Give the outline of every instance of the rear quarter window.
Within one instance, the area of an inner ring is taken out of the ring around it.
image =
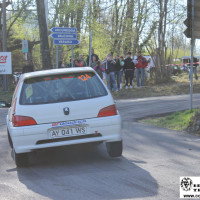
[[[55,103],[69,101],[73,101],[87,99],[95,98],[107,95],[108,94],[103,84],[95,74],[91,72],[87,73],[77,73],[47,76],[37,77],[26,79],[24,81],[20,97],[20,105],[46,104],[51,103]]]

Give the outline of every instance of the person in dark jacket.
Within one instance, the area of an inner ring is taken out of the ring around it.
[[[34,72],[32,71],[34,71],[34,67],[31,61],[27,60],[25,65],[22,69],[22,73]]]
[[[117,92],[118,90],[117,85],[115,79],[115,69],[114,65],[116,64],[115,60],[113,60],[113,58],[112,54],[108,54],[107,59],[103,61],[102,65],[103,63],[105,67],[105,71],[107,86],[110,91],[111,89],[111,85],[112,83],[113,90]]]
[[[92,61],[93,56],[95,56],[97,62],[98,60],[99,62],[99,58],[98,55],[94,53],[94,49],[91,49],[91,63]],[[87,66],[89,66],[89,57],[88,55],[86,62],[87,62]]]
[[[130,88],[133,88],[133,80],[135,67],[135,63],[134,65],[132,58],[131,60],[131,52],[128,52],[127,55],[126,60],[125,58],[124,63],[125,79],[125,87],[127,90],[129,86],[128,86],[130,83]]]

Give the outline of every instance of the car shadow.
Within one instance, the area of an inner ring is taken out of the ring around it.
[[[119,158],[110,158],[107,154],[106,149],[104,144],[95,145],[93,144],[83,144],[85,145],[80,145],[57,148],[53,148],[34,153],[30,157],[30,167],[26,168],[16,168],[19,180],[22,183],[30,190],[44,197],[52,199],[121,199],[129,199],[151,197],[156,196],[158,192],[158,184],[154,178],[150,174],[150,173],[134,164],[141,161],[132,161],[123,156]]]

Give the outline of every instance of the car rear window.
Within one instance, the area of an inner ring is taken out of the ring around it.
[[[103,84],[95,74],[91,72],[86,72],[84,73],[79,73],[56,75],[37,77],[25,79],[23,85],[20,98],[20,104],[23,105],[44,104],[61,102],[88,99],[104,96],[108,94]]]

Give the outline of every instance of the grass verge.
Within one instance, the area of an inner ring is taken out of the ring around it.
[[[189,125],[191,121],[191,119],[199,109],[193,109],[192,111],[190,110],[175,112],[169,115],[162,117],[157,117],[149,118],[141,120],[141,122],[149,124],[154,126],[168,128],[168,129],[177,130],[182,130],[186,129]]]
[[[182,74],[178,76],[173,76],[171,80],[170,79],[168,83],[160,84],[156,85],[151,82],[151,80],[149,80],[145,82],[145,86],[141,88],[123,89],[116,93],[113,93],[114,100],[115,99],[119,99],[138,98],[152,97],[161,96],[170,96],[177,95],[190,94],[190,82],[188,76],[188,74]],[[197,80],[193,79],[193,93],[200,93],[200,77],[199,80]]]

